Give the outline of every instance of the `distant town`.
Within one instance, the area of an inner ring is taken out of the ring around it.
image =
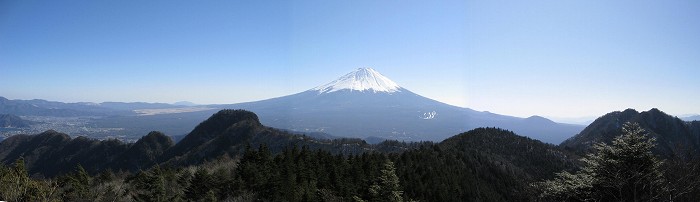
[[[11,136],[21,134],[37,134],[49,130],[53,130],[70,135],[71,137],[86,136],[95,139],[103,140],[108,139],[117,139],[126,142],[135,142],[139,137],[131,137],[123,134],[124,128],[111,128],[97,127],[93,123],[96,119],[100,119],[101,117],[90,116],[76,117],[63,117],[41,116],[21,116],[23,119],[34,122],[36,122],[29,127],[21,128],[4,128],[0,133],[4,138]],[[116,134],[117,132],[121,132],[121,134]]]

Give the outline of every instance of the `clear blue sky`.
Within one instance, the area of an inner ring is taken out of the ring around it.
[[[424,96],[451,104],[479,110],[524,117],[537,114],[549,117],[569,117],[598,116],[611,111],[632,108],[644,110],[654,107],[676,115],[700,113],[700,11],[700,1],[455,1],[129,1],[24,1],[0,1],[0,95],[12,99],[43,99],[70,102],[135,101],[162,102],[191,101],[197,103],[234,103],[284,96],[322,85],[359,67],[373,67],[402,86]]]

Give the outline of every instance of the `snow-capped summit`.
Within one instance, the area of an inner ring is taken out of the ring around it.
[[[375,93],[380,92],[385,92],[390,93],[397,92],[401,92],[401,87],[393,81],[371,68],[358,68],[358,69],[341,77],[338,79],[327,84],[311,89],[313,91],[318,91],[319,94],[324,93],[328,93],[342,90],[359,91],[371,91]]]

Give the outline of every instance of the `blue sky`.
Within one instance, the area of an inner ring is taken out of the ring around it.
[[[675,115],[700,113],[700,79],[696,78],[700,73],[700,1],[375,1],[40,1],[0,1],[0,95],[12,99],[44,99],[70,102],[135,101],[162,102],[191,101],[197,103],[234,103],[284,96],[322,85],[359,67],[373,67],[402,86],[424,96],[451,104],[479,110],[524,117],[537,114],[548,117],[595,117],[611,111],[632,108],[647,110],[654,107]]]

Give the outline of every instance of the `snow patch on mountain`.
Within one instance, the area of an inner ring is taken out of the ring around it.
[[[401,92],[401,87],[393,81],[371,68],[358,68],[357,70],[347,74],[332,82],[312,89],[312,91],[317,91],[320,93],[329,93],[342,90],[361,91],[384,92],[390,93],[397,92]]]
[[[436,117],[437,113],[436,111],[431,111],[433,112],[428,112],[424,113],[422,117],[419,117],[426,120],[433,119]]]

